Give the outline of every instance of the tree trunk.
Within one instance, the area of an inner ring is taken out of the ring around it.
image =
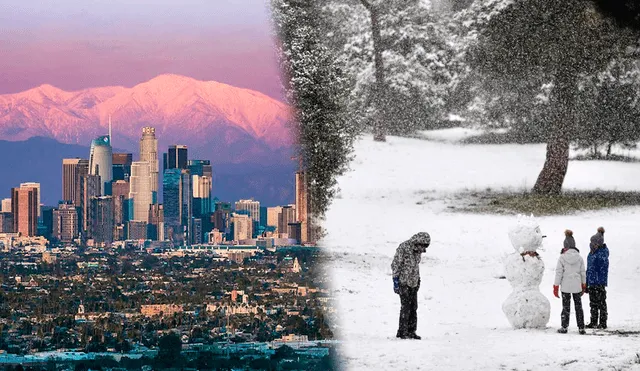
[[[537,194],[560,194],[568,166],[569,158],[569,148],[570,142],[567,136],[560,134],[552,137],[547,143],[546,158],[543,168],[538,177],[533,189],[533,192]]]
[[[610,142],[608,144],[606,156],[606,159],[609,159],[611,155],[612,148],[612,144],[614,143]]]
[[[556,195],[561,193],[562,187],[567,170],[569,161],[569,154],[571,134],[575,118],[574,109],[575,94],[578,75],[574,69],[569,66],[565,66],[565,68],[560,68],[556,76],[556,86],[553,99],[554,99],[552,108],[555,112],[555,121],[548,137],[545,163],[533,188],[533,193],[539,194]]]
[[[368,0],[360,0],[369,13],[371,23],[372,41],[374,53],[374,70],[375,82],[373,96],[374,111],[373,128],[374,141],[386,141],[386,125],[385,121],[386,117],[384,110],[385,105],[384,98],[385,93],[384,74],[382,55],[382,43],[378,9],[371,4]]]

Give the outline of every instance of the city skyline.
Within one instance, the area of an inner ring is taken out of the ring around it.
[[[212,197],[214,172],[209,159],[190,158],[188,146],[179,144],[169,145],[163,154],[162,183],[163,202],[159,200],[153,184],[158,175],[151,164],[158,164],[158,150],[154,126],[142,127],[138,157],[146,161],[132,161],[134,153],[113,153],[109,134],[92,140],[88,158],[64,158],[61,162],[62,199],[57,205],[47,208],[47,215],[40,216],[40,204],[41,183],[23,181],[18,188],[13,188],[9,206],[3,199],[2,226],[1,233],[19,233],[25,237],[42,236],[53,241],[97,244],[107,246],[118,240],[146,240],[168,241],[174,246],[186,246],[214,241],[240,242],[262,237],[287,239],[302,244],[312,241],[308,228],[306,212],[308,197],[303,173],[296,171],[295,204],[267,207],[254,198],[237,200],[234,205]],[[77,234],[69,232],[75,225]],[[72,206],[76,213],[68,212]]]

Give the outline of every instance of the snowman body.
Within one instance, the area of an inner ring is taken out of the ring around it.
[[[532,217],[525,217],[519,216],[517,224],[510,228],[509,235],[512,245],[516,251],[505,258],[505,276],[513,288],[512,292],[503,304],[502,309],[513,328],[545,328],[550,318],[550,304],[547,298],[541,293],[539,288],[544,272],[544,263],[537,254],[537,249],[541,247],[543,238],[539,226]]]

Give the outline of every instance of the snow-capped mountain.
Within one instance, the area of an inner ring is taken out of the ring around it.
[[[154,126],[159,142],[159,152],[165,151],[168,144],[186,144],[198,154],[203,156],[211,154],[213,162],[248,161],[255,156],[263,156],[286,150],[292,142],[287,125],[289,118],[289,109],[287,105],[258,92],[239,88],[213,81],[202,81],[179,75],[165,74],[130,88],[117,86],[92,88],[79,91],[68,92],[47,84],[20,93],[0,95],[0,139],[15,141],[38,136],[52,138],[64,143],[88,145],[93,138],[107,133],[109,115],[112,122],[114,147],[125,149],[136,154],[142,126]]]

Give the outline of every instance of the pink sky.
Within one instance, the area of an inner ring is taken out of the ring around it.
[[[262,0],[188,0],[179,2],[167,0],[85,0],[81,3],[71,0],[26,3],[0,0],[0,94],[19,92],[46,83],[68,90],[76,90],[89,87],[112,85],[132,86],[163,73],[181,74],[202,80],[213,80],[259,91],[282,100],[278,69],[266,3]]]

